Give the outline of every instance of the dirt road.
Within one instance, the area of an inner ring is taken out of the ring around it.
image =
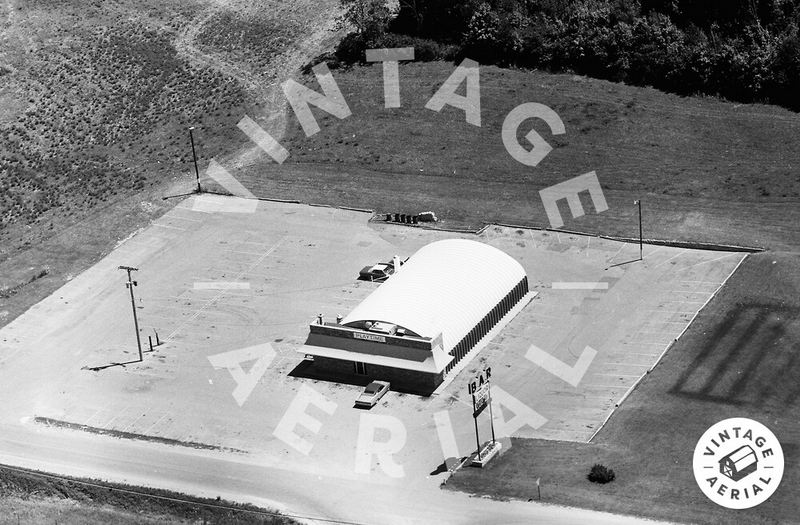
[[[202,11],[179,35],[174,44],[180,55],[191,63],[212,68],[238,81],[258,100],[263,104],[264,111],[263,115],[252,115],[277,141],[285,135],[287,106],[280,84],[291,77],[296,76],[301,67],[333,45],[337,37],[337,19],[340,13],[339,2],[334,0],[293,2],[257,2],[253,0],[225,0],[214,2]],[[200,45],[198,39],[205,27],[222,13],[237,13],[260,18],[265,22],[273,21],[277,24],[290,22],[299,24],[303,30],[295,33],[283,50],[272,57],[266,69],[259,69],[254,63],[238,59],[230,53]],[[256,145],[248,145],[233,154],[229,162],[236,167],[252,164],[264,154]]]

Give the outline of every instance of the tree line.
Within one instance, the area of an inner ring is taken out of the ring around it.
[[[775,103],[800,112],[800,0],[401,0],[391,8],[386,0],[340,0],[344,9],[343,22],[353,31],[341,41],[335,54],[344,63],[363,62],[366,48],[415,46],[417,60],[455,60],[466,56],[484,64],[541,69],[553,72],[569,72],[636,85],[648,86],[683,95],[707,94],[741,102]]]

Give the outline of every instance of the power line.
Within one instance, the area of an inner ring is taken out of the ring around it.
[[[317,521],[345,525],[365,525],[363,523],[302,515],[282,513],[276,511],[258,510],[206,503],[178,498],[147,493],[128,489],[124,489],[108,485],[79,480],[68,477],[27,470],[6,465],[0,465],[0,469],[5,469],[28,475],[30,475],[87,486],[140,496],[148,497],[161,500],[232,511],[263,515],[301,519]]]

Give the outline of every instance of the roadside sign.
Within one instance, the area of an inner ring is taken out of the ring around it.
[[[477,417],[488,405],[490,401],[490,396],[489,383],[483,383],[473,394],[473,417],[477,418]]]
[[[492,443],[495,444],[495,437],[491,401],[490,387],[491,367],[487,367],[482,371],[468,384],[468,392],[472,395],[473,409],[473,417],[475,426],[477,450],[476,454],[480,456],[481,446],[478,430],[478,417],[488,406],[490,414],[490,421],[492,436]]]

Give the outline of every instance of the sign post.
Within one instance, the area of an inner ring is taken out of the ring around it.
[[[491,375],[491,368],[487,367],[485,370],[476,376],[474,380],[469,383],[468,389],[472,397],[474,425],[475,423],[476,441],[477,447],[475,463],[482,466],[497,452],[497,445],[493,422],[493,415],[491,403],[490,381]],[[478,417],[488,407],[489,408],[492,439],[491,444],[486,450],[486,457],[482,457],[484,451],[480,441],[478,425]]]
[[[479,437],[478,425],[477,421],[477,417],[473,415],[475,428],[476,436],[477,455],[478,454],[480,454],[481,445]],[[475,408],[475,400],[473,395],[473,411]]]
[[[490,425],[493,445],[496,442],[493,422],[492,401],[489,383],[487,383],[488,404],[489,408],[490,420]]]
[[[633,203],[638,206],[639,230],[640,261],[643,260],[643,241],[642,218],[642,205],[641,200],[637,200]]]

